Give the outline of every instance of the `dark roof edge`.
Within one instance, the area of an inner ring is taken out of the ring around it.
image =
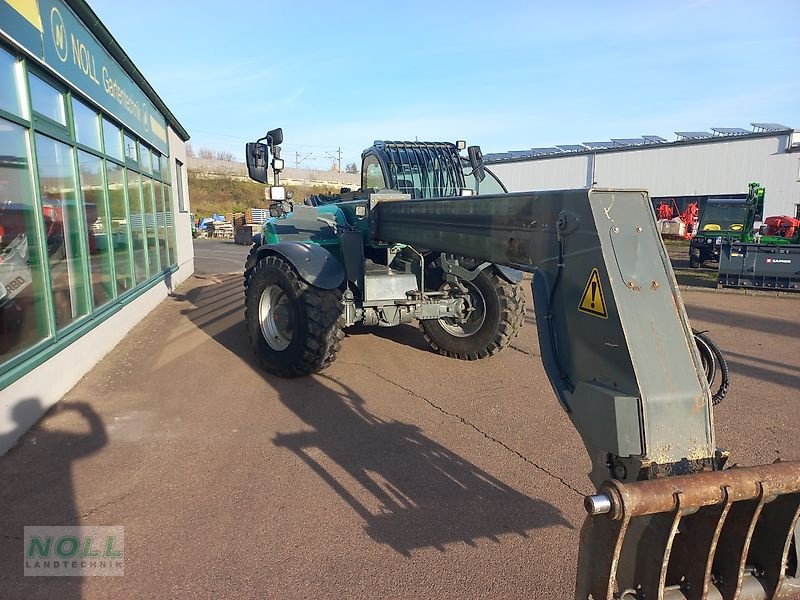
[[[670,142],[654,143],[606,148],[588,149],[581,151],[574,151],[527,157],[498,159],[487,158],[484,163],[494,165],[501,164],[561,158],[596,154],[644,150],[711,143],[738,141],[753,139],[775,137],[789,135],[794,131],[789,128],[784,130],[779,130],[759,132],[751,132],[747,134],[709,137],[710,138],[679,140]],[[503,152],[488,152],[484,155],[501,154]]]
[[[142,90],[153,103],[156,109],[163,114],[169,124],[184,142],[190,139],[189,134],[135,65],[110,32],[85,0],[65,0],[66,3],[87,26],[124,70]]]

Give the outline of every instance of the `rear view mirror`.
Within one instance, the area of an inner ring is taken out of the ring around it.
[[[248,170],[248,174],[250,178],[260,183],[267,183],[268,148],[265,144],[259,143],[246,143],[246,153],[245,153]]]
[[[467,150],[470,164],[472,168],[472,173],[478,183],[482,182],[485,178],[485,172],[482,152],[479,146],[469,146]]]
[[[280,145],[283,141],[283,137],[282,128],[277,128],[268,132],[266,136],[270,146],[275,146]]]

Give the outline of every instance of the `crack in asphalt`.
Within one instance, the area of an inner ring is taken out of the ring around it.
[[[583,498],[587,495],[577,489],[561,477],[527,457],[518,451],[512,448],[502,441],[481,429],[473,423],[460,415],[451,412],[433,402],[426,397],[408,388],[376,371],[367,365],[355,362],[336,361],[340,364],[345,364],[361,367],[384,381],[397,387],[428,404],[433,408],[445,415],[458,420],[463,424],[470,427],[490,441],[498,445],[549,477],[559,482],[566,488]],[[528,354],[525,350],[519,350],[522,352]]]
[[[533,357],[537,357],[537,358],[541,355],[538,355],[532,352],[519,347],[514,345],[515,344],[509,344],[508,348],[509,348],[520,353]]]
[[[129,493],[114,500],[109,501],[96,507],[89,509],[87,512],[74,516],[65,522],[67,523],[71,523],[88,517],[99,511],[104,508],[121,502],[127,498],[131,494]]]

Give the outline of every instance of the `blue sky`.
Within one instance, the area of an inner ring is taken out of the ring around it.
[[[675,131],[707,130],[711,127],[745,127],[754,121],[777,122],[800,129],[800,0],[746,2],[717,0],[680,1],[536,2],[417,1],[325,2],[290,0],[283,2],[150,1],[89,0],[91,6],[192,136],[192,145],[243,154],[243,144],[280,125],[284,130],[284,156],[288,167],[307,156],[299,166],[328,169],[333,153],[341,146],[344,163],[360,161],[360,152],[375,139],[467,140],[490,152],[654,134],[673,140]]]

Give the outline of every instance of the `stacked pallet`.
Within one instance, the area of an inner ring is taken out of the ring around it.
[[[264,223],[269,217],[269,213],[268,209],[260,208],[249,208],[245,210],[245,222],[248,224],[255,224],[259,225]]]
[[[207,225],[209,237],[215,238],[232,239],[234,236],[234,229],[232,223],[220,221],[215,221]]]
[[[246,216],[245,213],[237,212],[238,213],[233,213],[232,218],[232,222],[234,227],[241,227],[247,224]]]

